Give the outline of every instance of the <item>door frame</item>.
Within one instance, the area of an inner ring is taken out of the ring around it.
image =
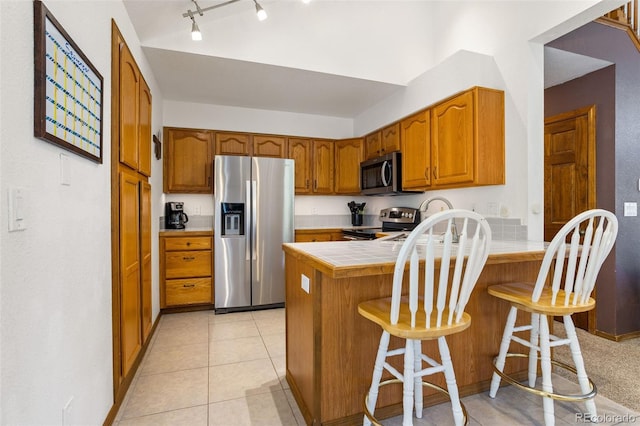
[[[544,126],[557,122],[581,116],[587,116],[587,210],[596,208],[597,204],[596,177],[596,164],[597,160],[596,151],[596,104],[587,106],[551,116],[544,119]],[[593,335],[596,331],[596,309],[588,310],[587,331]],[[543,176],[543,186],[546,179],[546,167]],[[546,228],[546,216],[545,214],[543,226]],[[544,148],[544,157],[546,157],[546,145]],[[595,298],[596,288],[593,294]]]

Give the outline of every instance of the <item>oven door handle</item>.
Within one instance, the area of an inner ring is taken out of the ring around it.
[[[389,187],[392,176],[391,178],[391,163],[387,160],[385,160],[382,165],[381,170],[381,177],[382,183],[384,187]],[[387,179],[387,169],[388,171],[389,179]]]

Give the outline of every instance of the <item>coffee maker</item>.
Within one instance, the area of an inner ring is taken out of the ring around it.
[[[165,207],[165,229],[184,229],[185,225],[188,221],[188,216],[184,212],[183,207],[184,207],[182,202],[166,202]]]

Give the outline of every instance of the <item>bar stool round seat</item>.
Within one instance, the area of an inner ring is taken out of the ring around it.
[[[579,214],[563,226],[554,237],[546,251],[535,283],[506,283],[489,286],[488,293],[511,304],[499,352],[494,361],[494,369],[489,396],[495,398],[502,379],[520,389],[542,396],[545,425],[549,426],[555,423],[553,400],[585,402],[587,413],[593,418],[597,418],[596,406],[593,400],[597,392],[596,386],[587,375],[571,314],[592,310],[596,303],[591,296],[599,270],[612,248],[617,235],[618,225],[615,215],[605,210],[594,209]],[[551,364],[576,374],[581,394],[562,394],[553,391]],[[506,359],[515,357],[528,357],[528,385],[520,383],[503,372]],[[575,367],[551,359],[551,348],[569,344]],[[567,338],[562,339],[550,333],[548,318],[561,315]],[[530,313],[532,319],[528,324],[516,326],[517,310]],[[509,352],[511,341],[529,348],[529,354]],[[542,377],[542,389],[535,388],[539,361]],[[529,341],[513,334],[529,331]]]
[[[451,357],[445,336],[464,331],[470,326],[471,318],[464,310],[473,289],[488,257],[491,234],[488,224],[481,216],[471,211],[452,209],[435,214],[424,221],[413,230],[400,249],[394,271],[392,297],[361,302],[358,306],[358,313],[381,327],[382,333],[375,362],[371,386],[364,398],[364,425],[379,424],[374,414],[380,387],[395,383],[403,383],[403,426],[412,425],[414,409],[416,417],[421,418],[423,409],[423,386],[434,389],[450,397],[455,425],[465,424],[467,419],[466,411],[460,401]],[[440,362],[423,353],[422,344],[423,340],[437,340]],[[423,376],[444,373],[448,389],[423,381]],[[403,369],[402,373],[388,362],[386,358],[403,355]],[[404,347],[389,349],[390,335],[405,339]],[[391,375],[391,379],[381,380],[385,370]],[[458,223],[462,225],[458,234]]]

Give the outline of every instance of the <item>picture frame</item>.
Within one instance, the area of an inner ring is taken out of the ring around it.
[[[34,136],[59,146],[98,163],[102,164],[103,131],[103,79],[101,75],[43,3],[35,0],[34,8]]]

